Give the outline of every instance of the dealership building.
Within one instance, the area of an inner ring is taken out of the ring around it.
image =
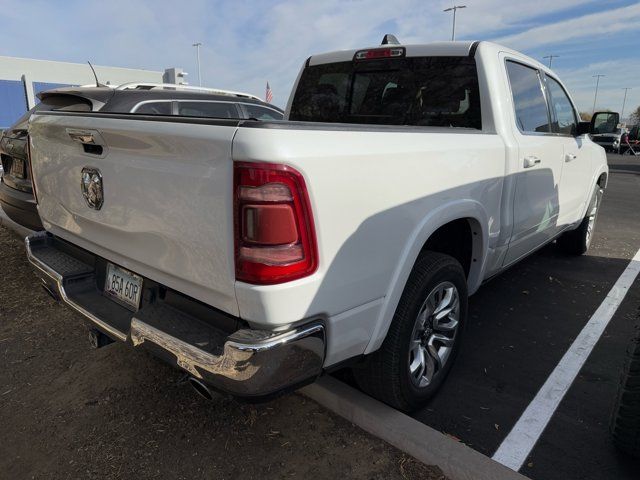
[[[58,87],[88,85],[95,84],[95,79],[89,65],[85,64],[51,61],[0,56],[0,130],[9,127],[24,113],[38,103],[36,94],[42,91]],[[163,72],[147,70],[100,66],[94,65],[100,83],[108,85],[118,85],[131,82],[174,83],[180,83],[185,74],[178,68],[167,69]]]

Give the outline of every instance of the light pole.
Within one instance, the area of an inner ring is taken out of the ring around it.
[[[557,58],[560,56],[558,55],[547,55],[549,56],[544,56],[543,59],[549,59],[549,62],[548,67],[551,68],[553,58]]]
[[[443,10],[443,12],[446,12],[453,11],[453,15],[452,34],[452,41],[456,40],[455,39],[455,35],[456,17],[456,13],[457,9],[461,9],[466,8],[466,5],[454,5],[453,7]]]
[[[599,74],[595,74],[597,75],[593,75],[592,78],[597,78],[596,87],[595,92],[593,105],[592,114],[595,113],[595,109],[597,98],[599,83],[599,81],[601,77],[605,77],[607,75]]]
[[[202,86],[201,72],[200,59],[200,48],[202,45],[202,43],[198,42],[191,45],[195,47],[196,47],[197,53],[197,60],[198,78],[199,86]]]
[[[621,114],[620,116],[621,122],[623,119],[624,111],[626,103],[627,93],[631,88],[632,87],[626,87],[622,89],[624,90],[624,96]]]

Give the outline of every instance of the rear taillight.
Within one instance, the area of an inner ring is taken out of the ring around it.
[[[300,173],[291,167],[279,164],[236,162],[234,166],[235,268],[237,280],[254,284],[277,284],[311,275],[317,269],[317,248],[312,213],[304,179]]]
[[[36,204],[38,204],[38,201],[33,170],[31,158],[30,136],[27,134],[26,143],[26,147],[25,151],[26,153],[26,158],[29,170],[30,181],[31,183],[33,194]]]

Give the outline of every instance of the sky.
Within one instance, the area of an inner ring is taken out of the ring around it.
[[[175,66],[187,70],[189,84],[198,85],[195,42],[202,42],[201,61],[203,86],[249,92],[264,98],[266,81],[272,86],[274,104],[284,107],[300,67],[309,55],[336,50],[359,48],[378,45],[385,33],[394,33],[403,44],[450,40],[452,16],[442,10],[453,5],[452,0],[103,0],[0,0],[0,55],[75,62],[91,60],[93,64],[157,70]],[[542,61],[545,55],[559,55],[551,65],[566,85],[581,111],[592,111],[596,80],[593,75],[602,73],[596,108],[621,111],[625,87],[629,87],[625,112],[640,106],[640,2],[621,0],[456,0],[468,8],[457,11],[456,38],[460,40],[492,40],[522,52]]]

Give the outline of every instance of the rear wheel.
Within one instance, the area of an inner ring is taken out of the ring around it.
[[[640,459],[640,327],[638,329],[635,337],[629,345],[625,362],[618,389],[618,393],[612,414],[610,425],[610,429],[613,441],[617,448],[626,453]]]
[[[587,252],[590,246],[593,236],[598,213],[604,190],[599,185],[592,198],[587,214],[582,221],[577,229],[566,232],[559,237],[557,242],[560,248],[566,253],[574,255],[581,255]]]
[[[400,410],[410,411],[421,406],[437,391],[448,373],[456,356],[467,314],[467,295],[466,276],[459,262],[450,256],[434,252],[424,252],[418,259],[405,288],[386,337],[380,349],[369,356],[363,364],[354,368],[355,381],[367,393]]]

